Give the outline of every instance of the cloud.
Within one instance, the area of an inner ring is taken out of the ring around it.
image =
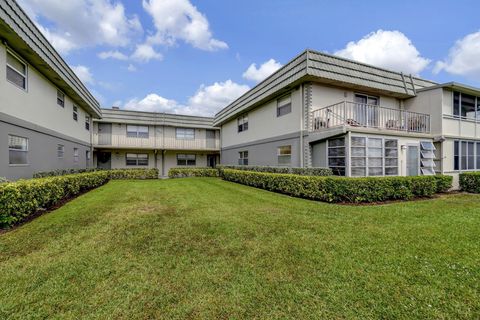
[[[91,85],[95,84],[95,82],[92,74],[88,67],[81,65],[77,65],[79,66],[71,66],[71,68],[81,81],[86,84],[91,84]]]
[[[133,16],[127,17],[123,4],[106,0],[79,0],[69,1],[47,0],[20,0],[20,3],[30,15],[47,38],[58,51],[65,54],[75,49],[98,45],[118,46],[122,47],[130,44],[133,37],[142,32],[142,27],[137,16]],[[49,22],[49,28],[38,22],[40,17]]]
[[[380,67],[417,75],[426,68],[430,61],[429,59],[422,57],[409,38],[399,31],[390,31],[378,30],[367,35],[355,43],[354,41],[348,43],[345,48],[334,53],[335,55],[365,63],[371,64]]]
[[[155,50],[151,45],[147,44],[139,44],[134,52],[131,57],[133,59],[140,62],[147,62],[152,59],[157,60],[162,60],[163,58],[162,54],[159,53],[155,51]]]
[[[464,38],[458,40],[455,44],[449,51],[448,57],[443,61],[439,61],[437,62],[433,71],[436,74],[443,70],[452,74],[465,76],[476,79],[480,79],[480,31],[466,35]]]
[[[150,93],[141,99],[135,98],[127,102],[123,107],[124,109],[140,111],[161,112],[192,115],[207,116],[212,116],[221,109],[240,96],[248,90],[250,86],[238,84],[230,80],[223,82],[216,82],[210,86],[201,85],[194,95],[190,97],[187,104],[181,104],[174,100],[165,98],[155,93]]]
[[[127,68],[128,71],[133,72],[137,71],[137,67],[136,69],[135,65],[131,64],[129,64]]]
[[[129,57],[126,55],[117,50],[113,51],[108,51],[100,52],[98,55],[99,58],[104,59],[112,58],[113,59],[120,60],[125,61],[123,60],[128,60]]]
[[[243,78],[256,82],[259,82],[263,80],[283,66],[281,64],[273,59],[270,59],[262,64],[258,69],[256,65],[257,64],[254,63],[253,62],[243,74]]]
[[[157,32],[147,40],[151,43],[171,46],[175,44],[177,40],[181,40],[195,47],[203,50],[212,51],[229,48],[225,42],[213,38],[207,18],[192,5],[189,0],[143,0],[143,7],[152,17]]]

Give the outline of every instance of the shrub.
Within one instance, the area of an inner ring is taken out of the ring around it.
[[[334,174],[330,168],[324,168],[320,167],[312,168],[288,167],[283,167],[261,166],[217,166],[221,175],[222,170],[227,169],[243,170],[247,171],[260,172],[270,173],[289,174],[294,174],[306,176],[330,176]]]
[[[437,185],[437,189],[436,192],[439,193],[443,193],[449,191],[452,187],[453,176],[445,175],[436,175],[433,177],[435,177]]]
[[[110,176],[110,179],[114,180],[129,179],[158,179],[159,175],[159,170],[156,168],[150,168],[146,169],[140,168],[139,169],[135,168],[136,169],[117,169],[107,170]]]
[[[56,176],[60,176],[74,174],[92,172],[100,171],[105,169],[91,168],[85,168],[83,169],[59,169],[51,171],[49,171],[37,172],[33,174],[33,178],[39,178]]]
[[[6,183],[10,181],[4,177],[0,177],[0,185],[2,183]]]
[[[5,183],[0,185],[0,227],[10,226],[23,220],[40,209],[47,209],[53,206],[63,199],[77,195],[81,192],[95,188],[104,184],[109,180],[109,174],[105,171],[77,174],[24,180],[20,180],[16,182]]]
[[[435,177],[431,176],[401,177],[370,177],[362,178],[305,176],[289,174],[280,174],[228,169],[223,169],[223,178],[226,180],[298,197],[329,202],[361,203],[362,202],[380,202],[390,200],[408,200],[414,197],[429,197],[437,192],[437,181]]]
[[[216,169],[212,168],[171,168],[168,173],[168,176],[171,178],[193,177],[218,177],[220,172]]]
[[[467,192],[474,193],[480,193],[480,172],[467,172],[459,174],[459,179],[460,189]]]

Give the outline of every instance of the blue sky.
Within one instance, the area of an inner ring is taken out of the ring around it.
[[[457,81],[476,86],[480,86],[480,1],[306,1],[282,0],[261,1],[205,0],[68,0],[19,0],[20,4],[99,100],[104,108],[115,105],[128,109],[206,115],[213,114],[306,48],[315,49],[407,73],[411,73],[440,82]]]

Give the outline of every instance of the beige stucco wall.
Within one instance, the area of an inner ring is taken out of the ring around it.
[[[399,109],[400,105],[400,100],[390,97],[367,92],[356,91],[349,89],[327,86],[319,84],[313,83],[311,89],[312,89],[311,94],[312,93],[311,101],[312,105],[311,110],[315,110],[335,104],[340,102],[347,101],[354,101],[355,94],[366,94],[379,97],[379,105],[383,107]]]
[[[27,90],[18,87],[6,80],[6,47],[0,44],[0,77],[2,77],[0,84],[0,111],[14,117],[30,122],[34,124],[80,140],[86,142],[90,143],[90,131],[85,129],[85,117],[87,114],[82,108],[78,107],[78,121],[73,121],[73,102],[69,97],[65,96],[65,106],[63,108],[57,104],[57,88],[48,80],[34,68],[29,64],[27,68]]]
[[[405,100],[405,109],[413,112],[429,114],[430,116],[431,129],[431,133],[437,135],[442,135],[442,111],[445,107],[443,105],[444,101],[445,101],[442,88],[436,89],[418,92],[416,97]]]
[[[281,117],[277,117],[277,99],[272,100],[256,108],[248,113],[248,130],[243,132],[238,132],[237,127],[237,118],[233,119],[222,125],[221,132],[222,148],[233,146],[239,144],[276,137],[301,131],[302,107],[302,92],[301,87],[298,87],[291,92],[292,112]]]

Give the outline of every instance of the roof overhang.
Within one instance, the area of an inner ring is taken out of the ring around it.
[[[462,92],[463,93],[480,96],[480,88],[475,87],[455,82],[449,82],[447,83],[439,84],[434,86],[423,88],[418,90],[416,90],[420,92],[425,91],[442,88],[443,89],[448,89]]]
[[[4,0],[0,2],[0,37],[3,43],[18,54],[56,86],[71,98],[78,105],[89,112],[95,118],[101,118],[100,106],[98,102],[57,52],[16,2],[12,0]]]

